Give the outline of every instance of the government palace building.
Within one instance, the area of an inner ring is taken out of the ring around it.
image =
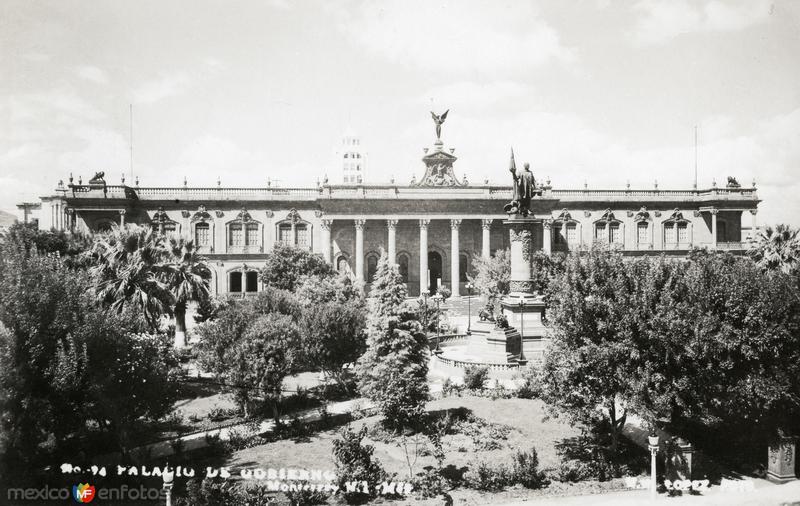
[[[472,183],[457,175],[453,150],[445,148],[437,131],[437,141],[425,151],[420,170],[422,177],[411,177],[409,184],[363,184],[359,142],[347,136],[340,154],[344,170],[343,183],[330,183],[327,178],[316,186],[297,188],[270,186],[258,188],[205,187],[147,187],[138,185],[107,184],[101,172],[85,184],[70,177],[66,185],[61,181],[52,195],[41,197],[39,228],[75,231],[104,231],[117,224],[136,223],[193,240],[213,269],[212,292],[216,294],[244,294],[260,290],[257,273],[268,253],[279,243],[310,249],[355,279],[370,284],[382,248],[395,260],[412,296],[427,288],[433,294],[442,284],[462,296],[475,256],[489,257],[495,251],[509,247],[508,217],[502,210],[512,197],[511,176],[507,187]],[[566,252],[599,242],[611,245],[627,255],[660,254],[679,256],[696,247],[743,252],[756,228],[758,199],[755,187],[743,188],[731,177],[725,187],[680,190],[646,189],[555,189],[547,182],[537,182],[539,193],[530,203],[535,248],[548,252]]]

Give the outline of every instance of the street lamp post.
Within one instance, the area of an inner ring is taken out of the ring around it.
[[[659,436],[654,433],[648,437],[648,448],[651,454],[651,477],[650,492],[651,500],[655,500],[657,492],[656,461],[656,456],[659,449]]]
[[[471,300],[472,290],[475,286],[470,282],[465,285],[468,291],[468,321],[467,334],[470,335],[471,333]]]
[[[440,345],[440,303],[443,299],[441,294],[438,293],[431,298],[436,302],[437,313],[436,316],[436,347],[433,353],[440,354],[442,351]]]
[[[163,489],[166,495],[166,506],[171,506],[171,491],[173,487],[174,483],[174,471],[170,470],[168,463],[162,476],[163,484]]]

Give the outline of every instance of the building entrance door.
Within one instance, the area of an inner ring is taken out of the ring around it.
[[[441,283],[442,273],[442,260],[441,256],[438,252],[432,251],[428,253],[428,264],[429,286],[430,295],[435,295]]]

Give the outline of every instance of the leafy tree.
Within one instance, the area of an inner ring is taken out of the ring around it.
[[[4,234],[6,241],[22,245],[28,253],[33,249],[41,254],[56,253],[63,259],[66,266],[72,268],[88,268],[91,263],[92,236],[77,232],[68,234],[63,231],[50,230],[50,231],[39,230],[36,223],[15,222]]]
[[[313,253],[306,249],[281,244],[276,246],[271,252],[266,255],[265,265],[258,273],[263,284],[285,290],[294,291],[303,276],[312,276],[329,277],[335,274],[333,267],[319,254]]]
[[[405,302],[407,291],[396,265],[388,262],[385,252],[381,253],[371,291],[372,298],[368,326],[367,350],[358,361],[357,370],[360,392],[378,405],[384,415],[386,424],[392,428],[415,427],[424,413],[424,404],[428,397],[428,387],[426,382],[427,364],[429,354],[427,341],[419,323],[413,306]]]
[[[281,398],[283,379],[292,371],[293,357],[293,349],[288,343],[298,340],[298,329],[289,315],[269,314],[256,319],[247,329],[228,357],[227,376],[231,383],[236,386],[236,401],[248,416],[248,403],[254,394],[261,396],[272,409],[276,422],[280,418],[279,403]]]
[[[784,224],[779,224],[773,228],[768,226],[757,234],[755,246],[750,252],[752,257],[760,267],[769,270],[780,270],[786,274],[796,272],[800,266],[800,231]]]
[[[135,312],[106,313],[96,302],[90,291],[90,281],[84,273],[67,267],[58,255],[41,255],[15,240],[0,243],[0,348],[0,477],[11,479],[33,479],[48,462],[75,455],[77,451],[91,449],[110,435],[117,448],[125,448],[128,436],[141,422],[161,416],[170,408],[174,397],[174,357],[164,347],[163,336],[135,337],[147,327],[145,321]],[[102,452],[113,449],[104,445]]]
[[[320,369],[342,386],[345,390],[349,389],[346,380],[345,364],[355,363],[364,351],[366,346],[366,340],[364,332],[366,317],[364,307],[357,300],[346,302],[333,301],[314,306],[313,310],[305,311],[302,321],[303,347],[304,359],[309,366]]]
[[[666,290],[650,323],[648,339],[639,350],[645,366],[639,376],[637,404],[647,407],[655,406],[676,424],[696,419],[709,427],[736,427],[752,441],[785,430],[797,430],[800,426],[797,420],[800,413],[800,298],[795,280],[782,272],[764,272],[746,258],[736,258],[730,255],[698,252],[681,268],[670,290]]]
[[[542,399],[554,408],[553,414],[563,414],[573,421],[596,427],[603,427],[610,437],[610,449],[616,450],[620,432],[626,420],[627,412],[624,402],[630,391],[633,364],[629,326],[624,314],[632,309],[629,305],[630,291],[624,262],[621,254],[595,248],[584,255],[572,254],[566,262],[564,275],[554,279],[550,289],[549,321],[553,330],[553,338],[545,356],[542,378]]]
[[[373,459],[374,447],[362,443],[367,431],[365,425],[357,433],[348,426],[342,430],[340,439],[333,440],[333,454],[339,487],[343,492],[343,497],[348,504],[356,504],[365,502],[377,496],[380,483],[386,478],[386,474],[378,462]],[[347,482],[355,482],[359,484],[354,491],[348,491],[346,486]],[[366,483],[366,489],[361,487],[362,482]]]
[[[487,259],[481,256],[475,256],[473,260],[474,270],[474,274],[468,274],[468,278],[480,294],[486,298],[487,302],[494,305],[502,296],[509,293],[510,279],[511,274],[510,255],[508,250],[497,250],[495,255]]]
[[[308,275],[300,277],[296,286],[295,295],[299,303],[304,306],[320,304],[330,302],[346,303],[351,301],[361,305],[365,304],[364,295],[346,274],[341,274],[337,276],[321,275]]]

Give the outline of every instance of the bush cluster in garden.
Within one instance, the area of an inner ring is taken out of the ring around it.
[[[471,365],[464,368],[464,387],[470,390],[482,390],[489,378],[489,369],[485,366],[473,366]]]
[[[366,427],[362,427],[358,432],[347,426],[340,432],[340,438],[333,441],[333,453],[337,479],[344,499],[348,504],[355,504],[364,502],[376,496],[379,484],[386,478],[386,473],[373,457],[374,447],[363,443],[367,431]],[[367,490],[359,488],[355,491],[346,491],[345,483],[352,482],[367,482]]]
[[[471,465],[464,476],[464,485],[469,488],[485,491],[498,491],[510,486],[519,485],[531,489],[538,489],[548,485],[548,480],[545,473],[538,468],[538,456],[536,451],[534,447],[528,452],[519,450],[514,454],[510,465],[500,464],[494,466],[484,461],[480,460]]]

